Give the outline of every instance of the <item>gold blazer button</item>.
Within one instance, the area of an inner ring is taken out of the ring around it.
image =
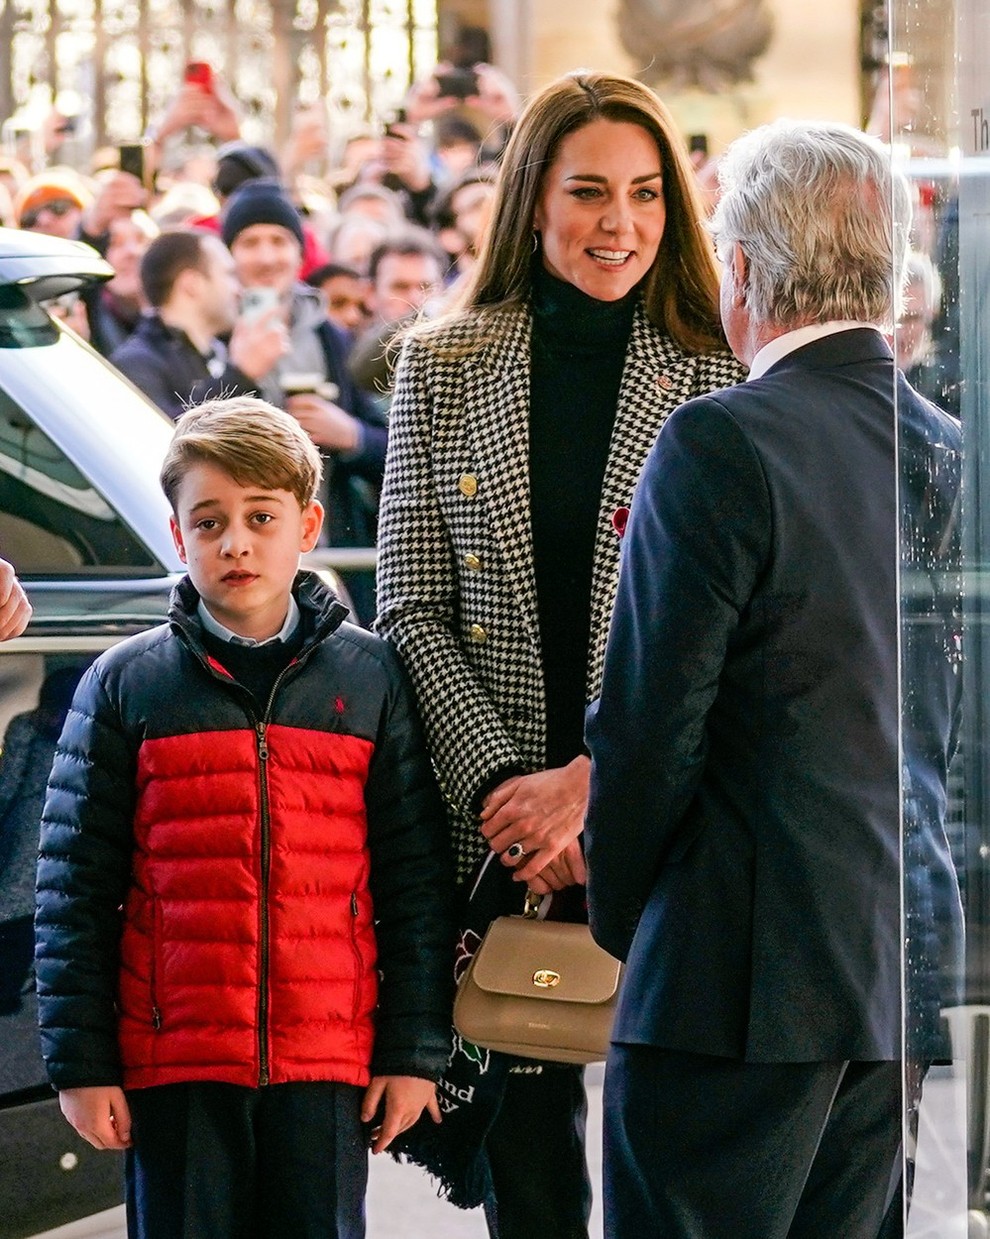
[[[482,569],[482,560],[476,553],[468,553],[464,555],[464,564],[469,570],[476,571]]]
[[[475,623],[470,626],[469,633],[470,638],[473,642],[481,644],[487,641],[488,637],[487,631],[482,625]]]
[[[466,497],[471,498],[476,495],[478,488],[478,482],[476,476],[472,474],[465,473],[460,476],[458,484],[459,491]]]

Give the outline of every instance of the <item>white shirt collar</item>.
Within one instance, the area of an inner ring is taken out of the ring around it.
[[[787,355],[811,342],[840,332],[865,328],[879,329],[873,324],[854,321],[834,320],[826,322],[808,325],[795,329],[775,338],[759,350],[753,359],[747,381],[759,378]]]
[[[210,613],[202,599],[198,602],[197,613],[204,628],[219,639],[243,646],[252,647],[260,647],[276,641],[286,642],[291,638],[300,620],[299,608],[294,596],[290,594],[285,622],[279,632],[268,638],[260,641],[237,634],[223,625]]]

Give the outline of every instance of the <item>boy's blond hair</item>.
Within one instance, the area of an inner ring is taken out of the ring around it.
[[[303,509],[316,498],[322,474],[322,459],[310,438],[293,417],[265,401],[254,397],[240,396],[232,398],[211,400],[190,408],[179,418],[160,473],[160,485],[175,512],[178,487],[192,463],[207,463],[221,470],[241,485],[253,485],[291,492]]]

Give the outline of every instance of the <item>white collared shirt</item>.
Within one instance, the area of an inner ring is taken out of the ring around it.
[[[279,632],[264,640],[258,640],[240,635],[227,628],[212,616],[201,598],[197,604],[197,613],[204,628],[219,639],[243,646],[258,647],[277,641],[287,642],[291,637],[300,621],[299,607],[294,597],[290,593],[286,618]]]
[[[811,342],[840,332],[866,328],[881,330],[874,324],[854,321],[835,320],[801,327],[778,336],[760,349],[753,359],[747,381],[762,377],[770,368],[792,352]]]

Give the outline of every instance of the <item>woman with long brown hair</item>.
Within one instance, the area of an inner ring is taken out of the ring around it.
[[[651,91],[633,79],[577,72],[548,85],[524,109],[503,158],[490,226],[478,262],[455,309],[410,335],[397,372],[379,534],[379,630],[398,647],[412,677],[447,805],[460,882],[466,891],[490,849],[516,882],[506,910],[518,910],[526,886],[580,916],[585,873],[580,842],[590,766],[583,743],[584,707],[597,693],[618,572],[620,528],[643,462],[667,415],[687,398],[739,381],[740,368],[727,352],[718,319],[718,273],[686,151],[667,110]],[[492,1187],[486,1207],[491,1233],[502,1239],[586,1239],[591,1196],[584,1156],[585,1099],[580,1068],[548,1064],[540,1071],[509,1072],[484,1143]]]

